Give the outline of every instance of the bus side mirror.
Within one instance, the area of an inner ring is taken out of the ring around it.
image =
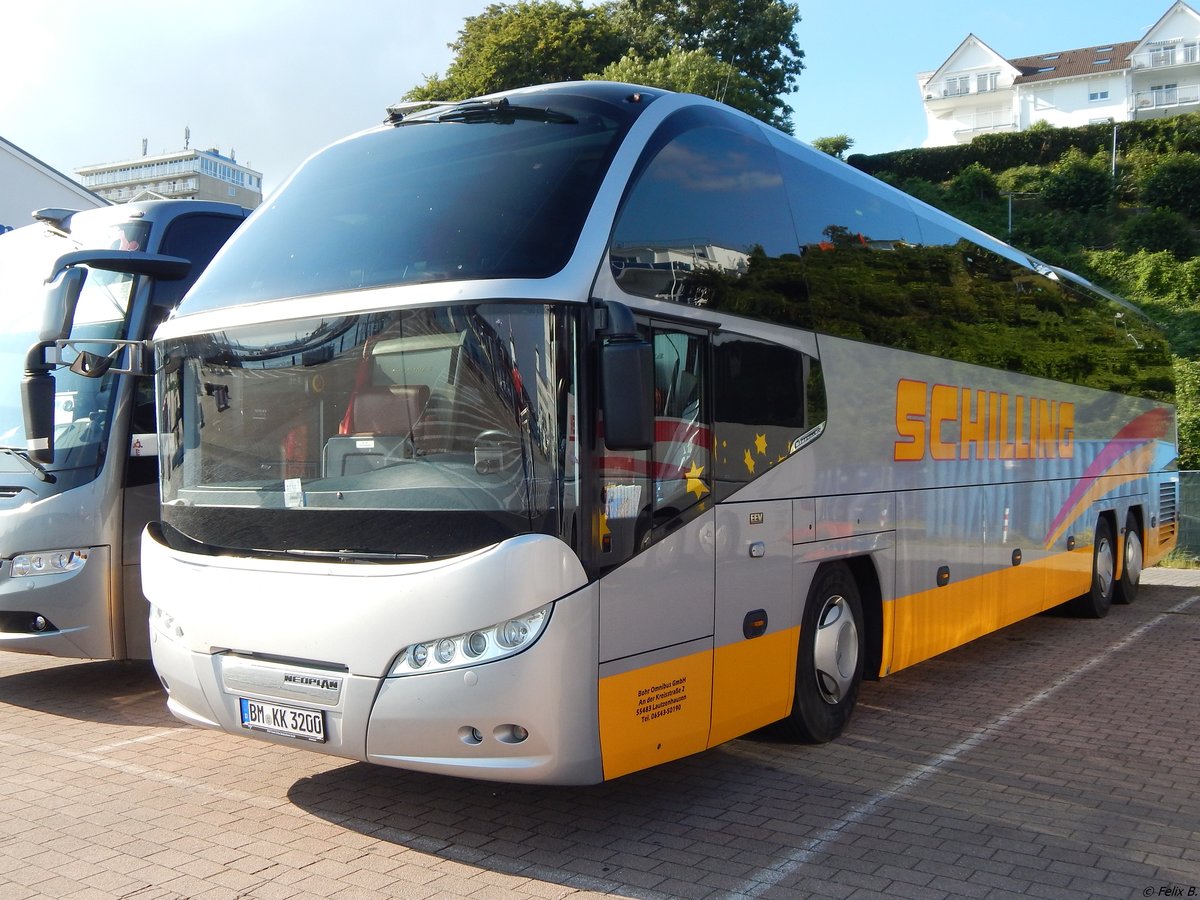
[[[52,364],[47,362],[46,354],[56,341],[69,335],[76,307],[87,273],[79,267],[56,271],[46,290],[42,323],[38,333],[38,342],[31,346],[26,357],[24,376],[21,385],[21,396],[27,451],[33,461],[44,464],[52,462],[54,457],[55,381]]]
[[[649,450],[654,444],[654,409],[653,405],[654,373],[653,349],[650,343],[638,337],[624,338],[607,340],[602,346],[600,363],[601,387],[601,400],[604,416],[604,443],[609,450]]]
[[[27,451],[30,458],[36,462],[46,464],[52,462],[54,457],[55,377],[48,371],[32,374],[27,372],[21,383],[21,392]]]
[[[43,319],[37,339],[41,342],[51,342],[69,336],[74,313],[88,270],[80,268],[68,268],[59,272],[59,276],[47,283]]]

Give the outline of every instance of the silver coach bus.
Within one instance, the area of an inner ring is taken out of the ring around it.
[[[152,379],[129,375],[128,348],[149,336],[248,212],[230,204],[189,201],[148,201],[85,211],[46,209],[34,214],[38,221],[0,236],[0,299],[6,311],[6,325],[0,341],[0,380],[7,385],[0,400],[0,649],[93,659],[149,658],[148,608],[139,584],[140,533],[158,509],[156,438]]]
[[[143,535],[143,577],[151,608],[153,658],[176,716],[191,723],[374,763],[492,780],[593,783],[694,753],[771,723],[804,740],[832,740],[849,720],[862,679],[884,676],[1060,603],[1089,618],[1134,599],[1141,570],[1175,545],[1177,477],[1171,358],[1163,339],[1133,307],[1069,273],[1049,267],[748,117],[703,98],[626,85],[589,82],[548,86],[390,115],[387,122],[314,154],[248,222],[156,335],[162,513]]]

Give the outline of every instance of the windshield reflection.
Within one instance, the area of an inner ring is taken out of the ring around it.
[[[573,405],[570,342],[574,340],[574,319],[561,307],[507,303],[441,307],[279,324],[164,344],[161,371],[164,523],[189,538],[228,548],[362,555],[439,556],[525,532],[562,533],[565,506],[563,472],[568,455],[562,424]],[[441,523],[421,533],[402,517],[379,518],[379,511],[437,513],[419,521]]]

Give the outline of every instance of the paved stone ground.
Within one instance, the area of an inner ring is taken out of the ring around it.
[[[31,898],[367,898],[628,896],[633,897],[1200,897],[1200,572],[1152,570],[1137,602],[1097,622],[1042,615],[864,688],[856,717],[841,741],[821,747],[796,747],[759,734],[691,758],[590,789],[514,787],[432,777],[358,764],[183,726],[166,714],[162,692],[148,665],[70,663],[0,652],[0,900]]]

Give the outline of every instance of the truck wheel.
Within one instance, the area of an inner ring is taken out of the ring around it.
[[[799,643],[795,696],[791,713],[782,723],[786,735],[792,739],[815,743],[829,742],[839,735],[849,720],[857,699],[863,672],[863,615],[858,589],[850,570],[845,564],[838,563],[820,568],[810,589],[802,621]]]

